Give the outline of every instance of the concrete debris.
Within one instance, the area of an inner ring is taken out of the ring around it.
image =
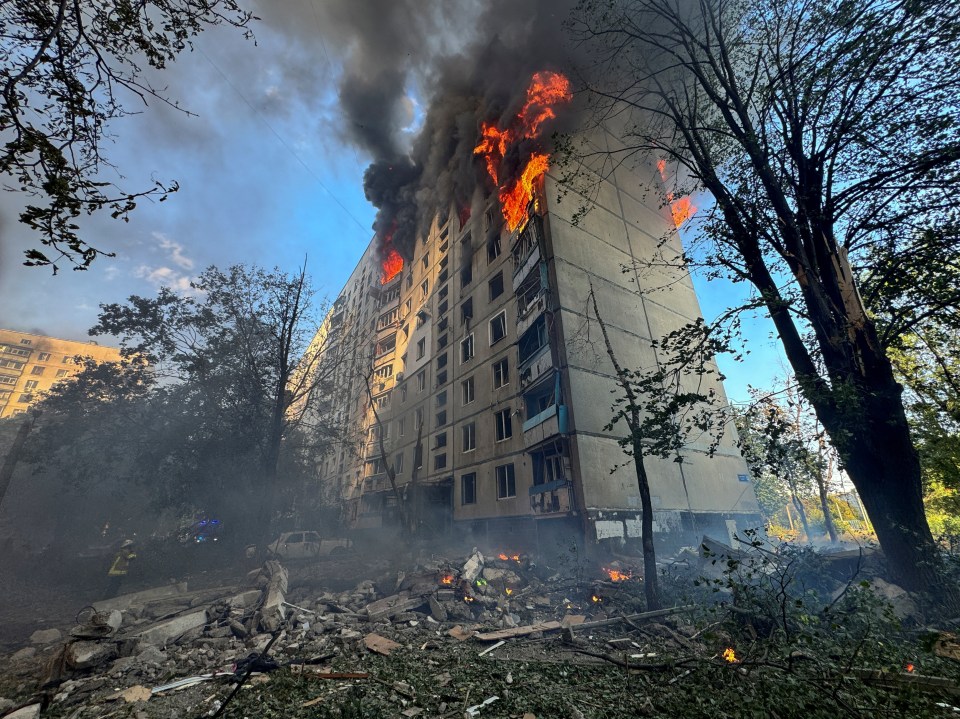
[[[461,573],[461,578],[468,583],[475,581],[482,571],[484,567],[484,559],[482,554],[478,551],[474,550],[472,555],[463,566]]]
[[[364,638],[364,645],[370,650],[384,656],[389,656],[392,651],[401,647],[402,645],[396,642],[374,633],[369,633]]]
[[[62,639],[62,633],[57,628],[52,628],[53,629],[39,630],[35,631],[30,637],[30,642],[34,644],[49,645],[57,642]]]
[[[67,645],[65,657],[67,665],[71,668],[77,670],[89,669],[105,664],[118,656],[117,644],[110,642],[84,641],[74,641]]]
[[[22,707],[6,715],[3,719],[38,719],[41,715],[41,704],[37,703]]]
[[[170,642],[174,642],[191,630],[204,626],[208,619],[206,610],[200,610],[156,624],[135,634],[134,638],[138,639],[141,644],[151,644],[163,646]]]

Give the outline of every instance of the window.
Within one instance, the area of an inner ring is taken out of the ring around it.
[[[32,340],[28,339],[20,339],[20,344],[25,345],[30,345],[32,344]]]
[[[442,407],[446,405],[447,401],[447,391],[445,390],[440,392],[436,395],[437,401],[437,406]]]
[[[426,385],[426,374],[425,370],[420,371],[416,376],[417,382],[417,386],[418,392],[424,392]]]
[[[429,291],[429,280],[424,280],[420,287],[420,299],[423,300],[427,298]]]
[[[381,340],[376,344],[375,355],[378,356],[394,351],[396,347],[396,334],[393,334]]]
[[[380,315],[377,321],[377,330],[381,330],[389,326],[397,321],[399,317],[399,308],[394,308],[388,312]]]
[[[446,366],[448,359],[447,352],[438,357],[436,365],[438,370],[442,369]]]
[[[71,358],[70,356],[63,356],[62,359],[62,363],[66,363],[70,362]]]
[[[401,387],[400,389],[401,393],[401,401],[404,402],[407,400],[407,392],[408,388],[406,383],[404,383]]]
[[[37,388],[38,384],[38,380],[30,380],[25,383],[25,390],[33,390]]]
[[[423,422],[423,409],[418,407],[415,411],[415,424],[418,429],[422,426]]]
[[[460,285],[462,289],[468,286],[472,281],[472,266],[468,264],[460,270]]]
[[[535,357],[547,343],[546,318],[541,315],[534,323],[521,337],[518,342],[518,357],[521,365]]]
[[[33,394],[29,393],[24,393],[19,396],[17,401],[21,403],[27,403],[32,402],[33,398]]]
[[[438,428],[444,426],[447,422],[447,413],[444,409],[436,414],[436,425]]]
[[[509,383],[509,377],[508,358],[505,357],[493,365],[493,385],[495,389],[505,386]]]
[[[46,352],[40,352],[38,355],[38,361],[49,361],[51,357],[51,354]]]
[[[461,341],[461,363],[467,362],[469,360],[474,356],[474,335],[470,334],[468,337]]]
[[[415,329],[419,329],[425,324],[427,315],[422,311],[417,313],[416,320]]]
[[[19,361],[4,359],[0,359],[0,367],[8,368],[15,370],[20,370],[24,367],[24,363]]]
[[[412,311],[412,299],[407,299],[404,304],[404,317],[408,316]]]
[[[398,420],[398,436],[401,437],[405,436],[405,417]]]
[[[393,374],[393,364],[387,364],[376,369],[374,373],[375,380],[383,381],[392,376]]]
[[[434,449],[439,449],[447,447],[447,436],[446,432],[441,432],[443,433],[438,433],[435,437]]]
[[[476,473],[469,473],[461,476],[461,505],[476,504]]]
[[[371,460],[366,463],[366,476],[371,476],[385,472],[385,466],[382,458],[378,457],[377,459]]]
[[[9,385],[15,385],[17,382],[17,377],[5,375],[0,375],[0,384]]]
[[[487,246],[488,262],[492,262],[500,256],[501,252],[501,238],[498,232],[488,243]]]
[[[461,382],[462,405],[466,405],[474,401],[475,397],[475,391],[474,378],[471,377]]]
[[[489,294],[490,301],[492,301],[501,295],[504,291],[503,273],[501,271],[488,282]]]
[[[434,470],[441,470],[446,468],[447,462],[447,457],[446,453],[434,455]]]
[[[390,392],[387,392],[374,398],[375,405],[379,409],[383,409],[389,407],[390,401]]]
[[[476,438],[475,423],[472,422],[465,425],[461,428],[462,434],[462,452],[470,452],[476,449]]]
[[[30,357],[30,350],[9,346],[3,346],[2,348],[5,353],[23,357]]]
[[[416,348],[416,359],[419,360],[424,358],[425,352],[425,338],[421,338],[417,343]]]
[[[437,374],[437,385],[438,387],[446,384],[447,380],[447,371],[443,370]]]
[[[397,286],[385,292],[381,295],[380,302],[380,306],[383,307],[398,300],[400,296],[400,287]]]
[[[491,319],[489,324],[490,332],[490,342],[491,346],[495,344],[506,337],[506,315],[505,311],[502,311],[492,319]]]
[[[429,253],[428,253],[423,256],[423,257],[421,261],[422,263],[422,268],[425,272],[429,267]]]
[[[442,300],[446,298],[448,294],[448,286],[444,284],[440,289],[437,294],[438,298]]]
[[[496,430],[495,435],[497,441],[502,441],[512,437],[512,423],[511,410],[508,408],[495,413],[495,426]]]
[[[45,368],[41,366],[34,366],[31,370],[31,374],[36,376],[40,376],[44,374]]]
[[[438,338],[437,345],[438,349],[444,349],[447,345],[449,341],[449,337],[448,333],[442,333]]]
[[[503,499],[516,496],[516,487],[514,465],[512,463],[498,466],[495,469],[497,484],[497,499]]]
[[[472,298],[468,298],[461,306],[461,322],[465,324],[471,320],[473,316],[473,309]]]

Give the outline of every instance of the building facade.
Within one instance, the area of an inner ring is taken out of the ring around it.
[[[524,222],[512,233],[502,227],[495,197],[475,216],[438,218],[398,275],[384,283],[379,260],[372,244],[351,276],[320,332],[342,371],[321,407],[342,427],[342,442],[320,467],[321,491],[345,507],[348,523],[356,529],[379,529],[405,518],[425,532],[454,532],[491,547],[528,548],[567,542],[572,530],[592,542],[640,542],[640,500],[634,469],[608,426],[616,391],[615,376],[587,300],[592,286],[620,363],[632,369],[655,366],[658,359],[650,341],[702,316],[689,275],[661,270],[649,276],[634,261],[654,257],[664,244],[680,248],[669,210],[642,198],[645,182],[657,182],[657,170],[651,167],[649,179],[619,170],[597,182],[587,215],[572,221],[584,198],[547,202],[557,194],[553,178],[546,175]],[[694,543],[705,533],[729,542],[734,531],[763,524],[747,471],[730,430],[710,457],[709,438],[687,445],[681,462],[648,458],[657,538],[675,545]],[[723,404],[723,388],[714,386]]]
[[[92,342],[80,342],[49,337],[14,330],[0,329],[0,418],[12,417],[24,412],[47,390],[55,383],[79,372],[83,368],[75,363],[74,358],[78,356],[90,357],[100,362],[115,362],[120,360],[119,350]]]

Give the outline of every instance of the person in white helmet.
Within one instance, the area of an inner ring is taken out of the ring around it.
[[[112,598],[118,595],[124,578],[128,573],[131,561],[136,558],[135,547],[135,543],[133,539],[124,540],[111,565],[108,571],[109,581],[105,598]]]

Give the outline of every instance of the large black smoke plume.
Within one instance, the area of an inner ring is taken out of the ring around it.
[[[374,159],[364,175],[365,195],[379,210],[374,226],[381,243],[388,242],[409,259],[417,236],[424,233],[437,212],[445,212],[450,205],[469,207],[477,187],[490,185],[482,165],[473,154],[481,123],[512,117],[523,103],[528,81],[534,72],[545,69],[566,71],[570,59],[563,46],[561,24],[573,0],[503,0],[430,2],[425,0],[380,0],[358,3],[353,0],[333,0],[319,4],[326,42],[337,43],[345,60],[340,74],[339,95],[347,139]],[[518,166],[532,148],[519,146],[504,166]],[[411,96],[426,103],[425,112],[414,105]],[[410,128],[419,125],[419,133],[412,138]]]

